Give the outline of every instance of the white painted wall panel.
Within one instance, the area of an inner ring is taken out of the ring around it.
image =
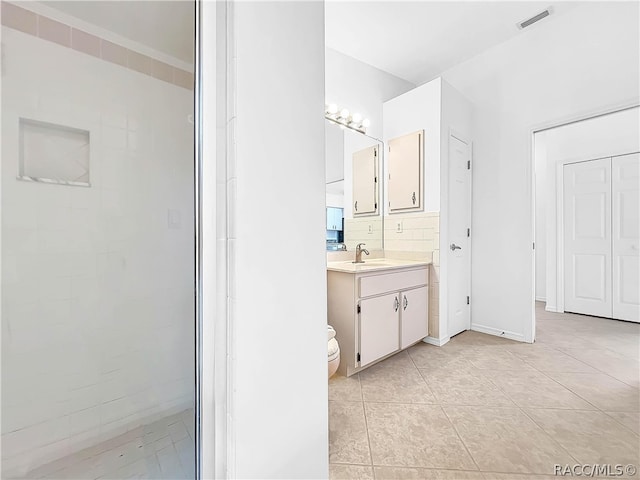
[[[234,2],[233,40],[235,44],[236,119],[235,124],[235,196],[231,198],[229,254],[230,260],[230,292],[231,406],[230,410],[232,478],[328,478],[328,411],[325,219],[324,60],[324,4],[320,2]],[[287,225],[283,228],[273,229],[274,211]],[[279,112],[284,121],[274,122],[274,112]]]
[[[535,128],[620,105],[638,102],[640,85],[639,67],[640,45],[637,3],[594,2],[574,9],[568,13],[547,19],[516,37],[446,71],[442,76],[475,105],[474,126],[473,241],[472,289],[475,299],[472,303],[472,318],[497,330],[522,334],[526,340],[532,340],[533,240],[531,133]]]

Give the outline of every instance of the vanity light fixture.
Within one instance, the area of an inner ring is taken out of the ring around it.
[[[360,133],[366,134],[366,130],[370,123],[368,119],[364,119],[360,113],[351,114],[349,110],[345,108],[340,108],[335,104],[327,104],[325,107],[325,118],[330,121],[344,128],[348,128],[356,131]]]

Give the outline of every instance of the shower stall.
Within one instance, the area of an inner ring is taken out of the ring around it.
[[[195,3],[188,1],[68,1],[22,2],[2,0],[1,147],[1,203],[2,356],[1,360],[2,478],[195,478],[197,424],[194,413],[196,376],[196,258],[194,116]]]

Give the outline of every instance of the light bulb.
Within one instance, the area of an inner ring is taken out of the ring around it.
[[[352,121],[357,124],[359,124],[362,120],[362,115],[358,113],[354,113],[352,117]]]
[[[347,119],[349,116],[349,110],[347,109],[343,109],[342,111],[341,109],[340,116],[343,118]]]
[[[366,128],[370,126],[370,120],[368,119],[364,119],[362,122],[362,126]]]
[[[338,106],[335,104],[329,104],[327,108],[328,113],[330,114],[334,114],[338,112]]]

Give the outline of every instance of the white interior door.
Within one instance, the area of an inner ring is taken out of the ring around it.
[[[563,178],[564,283],[564,311],[607,317],[612,317],[611,253],[611,158],[601,159],[564,165]]]
[[[450,244],[441,246],[448,256],[448,279],[447,283],[448,293],[448,335],[452,336],[470,328],[470,306],[467,299],[470,294],[470,280],[471,266],[469,229],[471,220],[471,172],[470,168],[471,150],[470,145],[451,134],[449,140],[449,183],[448,206],[448,236]]]
[[[612,250],[613,258],[613,318],[640,322],[640,242],[639,238],[640,208],[640,197],[639,193],[640,179],[640,154],[636,153],[612,158],[613,237],[613,246]]]

